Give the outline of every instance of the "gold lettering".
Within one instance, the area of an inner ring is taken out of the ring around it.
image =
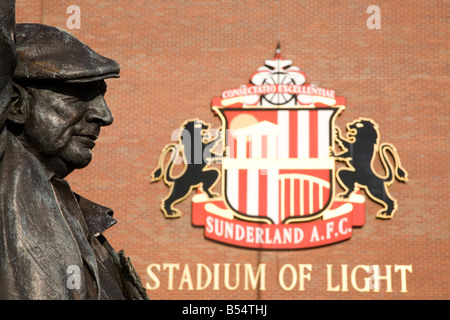
[[[332,272],[333,264],[328,264],[326,265],[327,271],[327,289],[325,290],[332,292],[339,292],[340,290],[340,286],[339,284],[334,287],[332,285]]]
[[[400,270],[401,274],[401,293],[405,293],[409,291],[407,291],[406,278],[406,271],[412,273],[412,265],[395,265],[394,270],[396,272]]]
[[[239,286],[239,276],[240,264],[235,264],[236,268],[235,276],[236,280],[235,286],[233,288],[230,284],[230,265],[231,264],[228,263],[224,264],[224,285],[226,289],[231,290],[236,290]]]
[[[160,272],[167,272],[167,290],[197,290],[201,291],[212,287],[213,291],[225,290],[257,290],[266,291],[266,278],[267,264],[263,263],[255,266],[250,263],[244,263],[242,269],[240,262],[233,265],[229,263],[214,263],[210,265],[202,263],[196,263],[196,279],[192,278],[189,264],[184,264],[182,270],[179,263],[148,264],[146,271],[148,276],[145,286],[148,290],[159,290],[161,286]],[[380,292],[383,288],[380,280],[385,280],[386,292],[393,293],[393,284],[392,265],[384,265],[385,271],[380,271],[383,266],[375,265],[355,265],[350,272],[348,264],[342,264],[335,270],[335,265],[326,263],[326,292],[349,292],[349,285],[357,292]],[[298,291],[306,291],[306,281],[311,281],[313,264],[298,264],[298,270],[293,264],[285,264],[279,269],[278,278],[280,287],[286,291],[292,291],[298,283]],[[394,265],[394,273],[400,273],[400,293],[407,293],[407,272],[412,273],[412,265]],[[240,277],[244,276],[244,282],[241,287]],[[178,287],[174,289],[176,280]]]
[[[186,282],[188,286],[188,290],[194,290],[193,284],[192,281],[188,264],[185,264],[184,270],[183,271],[182,278],[180,282],[179,289],[177,290],[183,290],[183,287]]]
[[[282,288],[286,291],[291,291],[294,287],[297,281],[297,274],[295,268],[290,264],[287,264],[283,265],[279,272],[279,283]],[[288,286],[286,285],[284,277],[285,271],[287,269],[289,269],[291,272],[292,276],[292,280],[290,285]]]
[[[221,264],[216,263],[214,265],[213,263],[214,273],[214,279],[213,290],[220,290],[219,283],[219,277],[220,271],[219,273],[220,265]]]
[[[356,274],[359,269],[362,269],[368,273],[370,272],[370,267],[366,265],[358,265],[352,270],[351,275],[351,282],[354,289],[360,292],[366,292],[370,291],[370,278],[368,277],[364,278],[364,280],[365,284],[363,288],[359,288],[359,287],[356,281]]]
[[[311,281],[311,277],[312,265],[310,264],[300,264],[298,265],[299,269],[299,291],[305,291],[305,283],[304,279],[306,279],[309,281]],[[305,269],[309,271],[309,273],[307,274],[305,274]]]
[[[348,289],[348,266],[347,264],[343,264],[341,265],[342,287],[342,292],[346,292],[350,291]]]
[[[212,275],[211,271],[206,265],[201,263],[197,263],[197,283],[196,290],[203,290],[207,288],[210,284],[212,279]],[[202,270],[205,270],[206,274],[206,279],[205,283],[202,284],[202,274],[203,274]]]
[[[164,263],[163,266],[163,270],[169,269],[168,286],[168,290],[174,290],[173,287],[173,270],[175,269],[179,270],[180,266],[180,264],[179,263],[173,264],[175,263]]]
[[[373,273],[374,274],[370,277],[373,278],[373,286],[374,292],[380,292],[380,280],[386,280],[386,283],[387,287],[386,292],[393,292],[392,289],[392,283],[391,270],[392,266],[391,265],[387,265],[385,266],[386,270],[386,276],[381,276],[380,266],[376,265],[371,266],[371,268]]]
[[[333,266],[332,264],[328,264],[326,265],[327,269],[327,291],[333,292],[337,292],[341,291],[344,292],[348,292],[348,265],[346,264],[342,264],[341,267],[341,284],[339,284],[334,287],[332,285],[332,270]]]
[[[150,278],[154,283],[154,284],[152,287],[149,282],[146,282],[146,288],[150,290],[155,290],[159,288],[160,284],[159,278],[158,278],[152,270],[154,267],[158,271],[162,270],[160,264],[150,264],[147,268],[147,273]]]
[[[250,264],[246,264],[244,265],[245,275],[245,285],[244,290],[249,290],[249,286],[248,285],[250,280],[253,291],[254,289],[255,291],[257,284],[259,278],[260,286],[259,290],[266,290],[265,285],[265,270],[266,264],[259,264],[255,276],[253,273],[252,265]]]

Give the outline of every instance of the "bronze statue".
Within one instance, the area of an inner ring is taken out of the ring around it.
[[[0,2],[0,159],[2,158],[3,154],[6,136],[6,132],[4,129],[7,107],[12,95],[12,86],[11,82],[12,74],[16,65],[16,56],[14,44],[15,14],[14,14],[15,1],[10,0],[8,1],[5,0]]]
[[[112,210],[92,202],[72,191],[64,178],[74,170],[86,167],[92,159],[92,151],[101,128],[112,124],[113,118],[104,98],[106,87],[105,79],[119,77],[120,67],[115,61],[99,55],[68,32],[49,26],[37,24],[17,24],[15,36],[18,61],[13,76],[13,91],[6,114],[6,122],[4,154],[0,166],[0,299],[148,299],[144,288],[130,261],[122,252],[116,253],[101,233],[117,222],[112,216]]]

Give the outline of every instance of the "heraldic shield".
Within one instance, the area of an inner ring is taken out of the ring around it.
[[[152,176],[152,181],[163,180],[170,187],[169,194],[161,202],[161,208],[166,218],[178,218],[182,214],[173,206],[189,197],[191,191],[196,190],[192,198],[192,226],[204,227],[204,237],[214,241],[240,247],[259,249],[298,249],[322,246],[350,239],[353,227],[362,227],[365,222],[365,200],[356,186],[349,186],[345,197],[339,197],[335,188],[336,180],[336,163],[347,159],[353,139],[342,136],[335,122],[345,108],[345,98],[334,95],[335,91],[306,83],[306,77],[291,61],[281,58],[281,51],[278,46],[274,59],[269,59],[252,75],[248,84],[222,92],[221,96],[212,99],[212,111],[221,119],[221,126],[216,130],[215,139],[211,138],[210,125],[196,119],[185,122],[180,128],[178,142],[167,145],[163,150],[159,163]],[[164,166],[163,161],[167,154],[182,154],[185,160],[192,158],[191,154],[197,149],[201,151],[201,161],[186,163],[181,175],[173,176],[171,172],[174,161]],[[342,176],[353,176],[353,168],[338,168],[344,172]],[[336,154],[335,146],[347,150]]]
[[[228,154],[222,159],[222,190],[224,199],[229,208],[236,212],[241,219],[255,221],[261,219],[276,224],[305,221],[317,218],[331,205],[334,192],[334,177],[335,159],[329,155],[333,145],[334,120],[340,111],[339,107],[279,107],[273,108],[262,107],[244,108],[214,108],[221,118],[226,132],[224,144]]]

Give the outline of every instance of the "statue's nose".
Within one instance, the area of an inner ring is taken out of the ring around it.
[[[102,95],[96,96],[96,98],[89,102],[89,108],[85,116],[85,120],[88,122],[93,122],[98,124],[101,126],[106,126],[111,125],[113,121],[113,117],[111,112],[107,105],[106,101]]]

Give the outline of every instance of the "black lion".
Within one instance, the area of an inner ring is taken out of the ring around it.
[[[206,140],[210,137],[208,131],[210,126],[204,122],[197,119],[185,121],[181,128],[178,138],[178,144],[171,143],[164,147],[160,156],[158,166],[152,174],[151,182],[156,182],[163,178],[165,183],[170,187],[169,194],[161,202],[161,208],[166,218],[177,218],[181,216],[181,212],[172,206],[186,199],[195,187],[201,187],[209,198],[218,197],[212,191],[217,182],[220,175],[219,170],[215,168],[207,168],[207,165],[220,158],[212,151],[221,139],[221,133],[214,140]],[[172,169],[175,163],[175,159],[181,153],[185,170],[175,178],[172,174]],[[172,155],[169,162],[164,169],[164,161],[166,156],[170,151]]]
[[[395,148],[392,144],[384,143],[380,145],[379,140],[378,126],[373,120],[361,118],[347,124],[347,136],[344,138],[338,128],[335,138],[342,151],[341,153],[335,154],[337,160],[346,162],[349,167],[340,169],[337,173],[337,180],[345,191],[337,197],[348,198],[355,189],[356,186],[363,188],[370,198],[384,206],[376,215],[377,218],[386,219],[392,218],[397,208],[397,201],[388,193],[388,188],[396,179],[403,182],[407,181],[407,173],[401,166],[400,159]],[[381,161],[386,172],[385,176],[378,175],[373,167],[373,163],[377,155]],[[387,156],[388,151],[394,160],[393,165]]]

